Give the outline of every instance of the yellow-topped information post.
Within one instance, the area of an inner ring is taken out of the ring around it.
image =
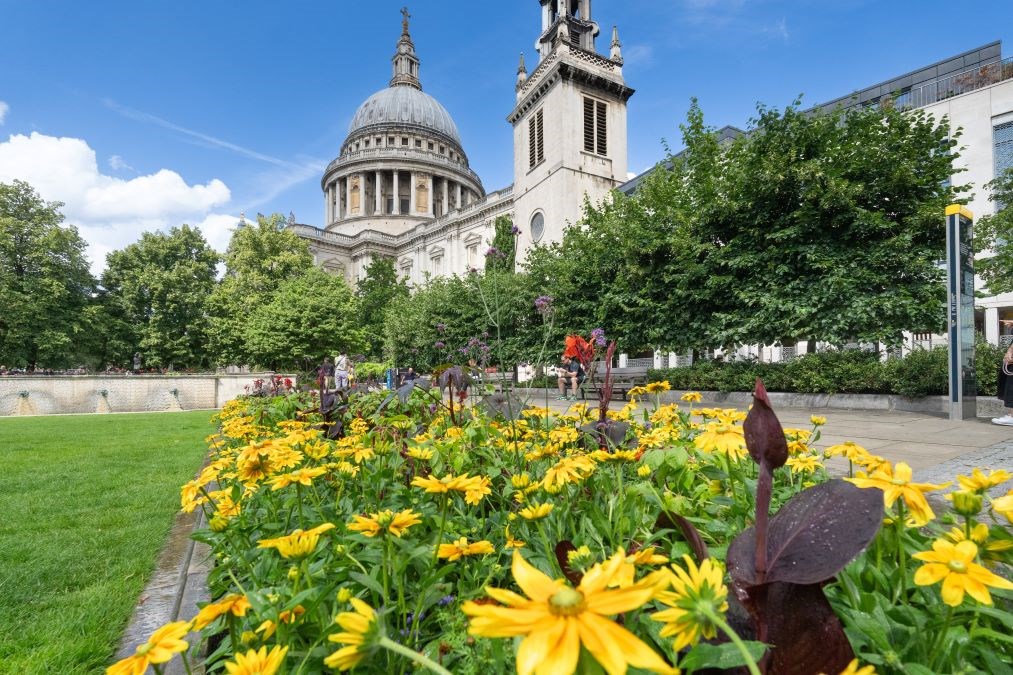
[[[974,275],[972,241],[973,214],[964,205],[954,204],[946,207],[947,285],[948,334],[949,356],[949,401],[950,419],[972,419],[976,417],[976,382],[974,348]]]

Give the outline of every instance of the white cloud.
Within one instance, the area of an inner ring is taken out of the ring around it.
[[[44,199],[64,202],[63,213],[68,223],[78,226],[88,245],[93,271],[104,269],[106,253],[134,242],[143,231],[161,230],[187,222],[208,228],[213,245],[221,250],[227,216],[211,213],[215,209],[228,203],[231,197],[229,188],[218,178],[203,184],[190,185],[176,172],[166,169],[127,180],[102,174],[99,170],[94,150],[82,139],[48,136],[34,132],[29,136],[12,134],[6,142],[0,142],[0,182],[20,179],[31,183]]]
[[[114,170],[121,170],[125,169],[130,170],[134,170],[121,156],[117,155],[112,155],[108,161],[110,167]]]
[[[8,104],[4,101],[0,101],[0,126],[4,123],[6,116],[10,109]]]

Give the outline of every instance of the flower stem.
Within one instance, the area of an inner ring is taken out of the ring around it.
[[[954,606],[948,606],[947,613],[937,639],[935,641],[929,656],[928,662],[934,671],[935,665],[939,650],[945,642],[945,636],[949,628],[954,612]]]
[[[699,610],[712,622],[725,633],[736,647],[744,659],[746,667],[752,675],[760,675],[760,671],[758,666],[748,649],[734,630],[711,608],[706,606],[700,605]]]
[[[907,605],[906,580],[906,559],[903,542],[903,534],[905,513],[904,512],[904,502],[898,499],[898,514],[894,524],[895,528],[899,571],[900,573],[900,583],[898,589],[898,593],[894,599],[895,603],[899,598]]]
[[[379,641],[379,646],[390,651],[405,657],[416,663],[425,667],[433,672],[442,675],[451,675],[450,671],[422,654],[416,651],[395,642],[383,635]]]
[[[439,547],[442,542],[442,538],[445,526],[449,502],[449,495],[444,492],[443,499],[443,503],[441,511],[441,518],[435,545],[432,565],[435,566],[438,562],[438,557]]]

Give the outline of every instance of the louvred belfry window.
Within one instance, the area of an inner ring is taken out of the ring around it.
[[[584,145],[584,151],[607,156],[607,107],[606,103],[585,97],[583,101]]]
[[[539,163],[544,160],[543,116],[542,110],[538,110],[529,120],[529,168],[532,168]]]

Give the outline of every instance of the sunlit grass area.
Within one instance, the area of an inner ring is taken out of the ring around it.
[[[209,411],[173,413],[0,418],[0,673],[96,673],[108,665],[125,624],[150,574],[179,505],[179,487],[199,469],[207,449],[202,439],[211,431]]]

